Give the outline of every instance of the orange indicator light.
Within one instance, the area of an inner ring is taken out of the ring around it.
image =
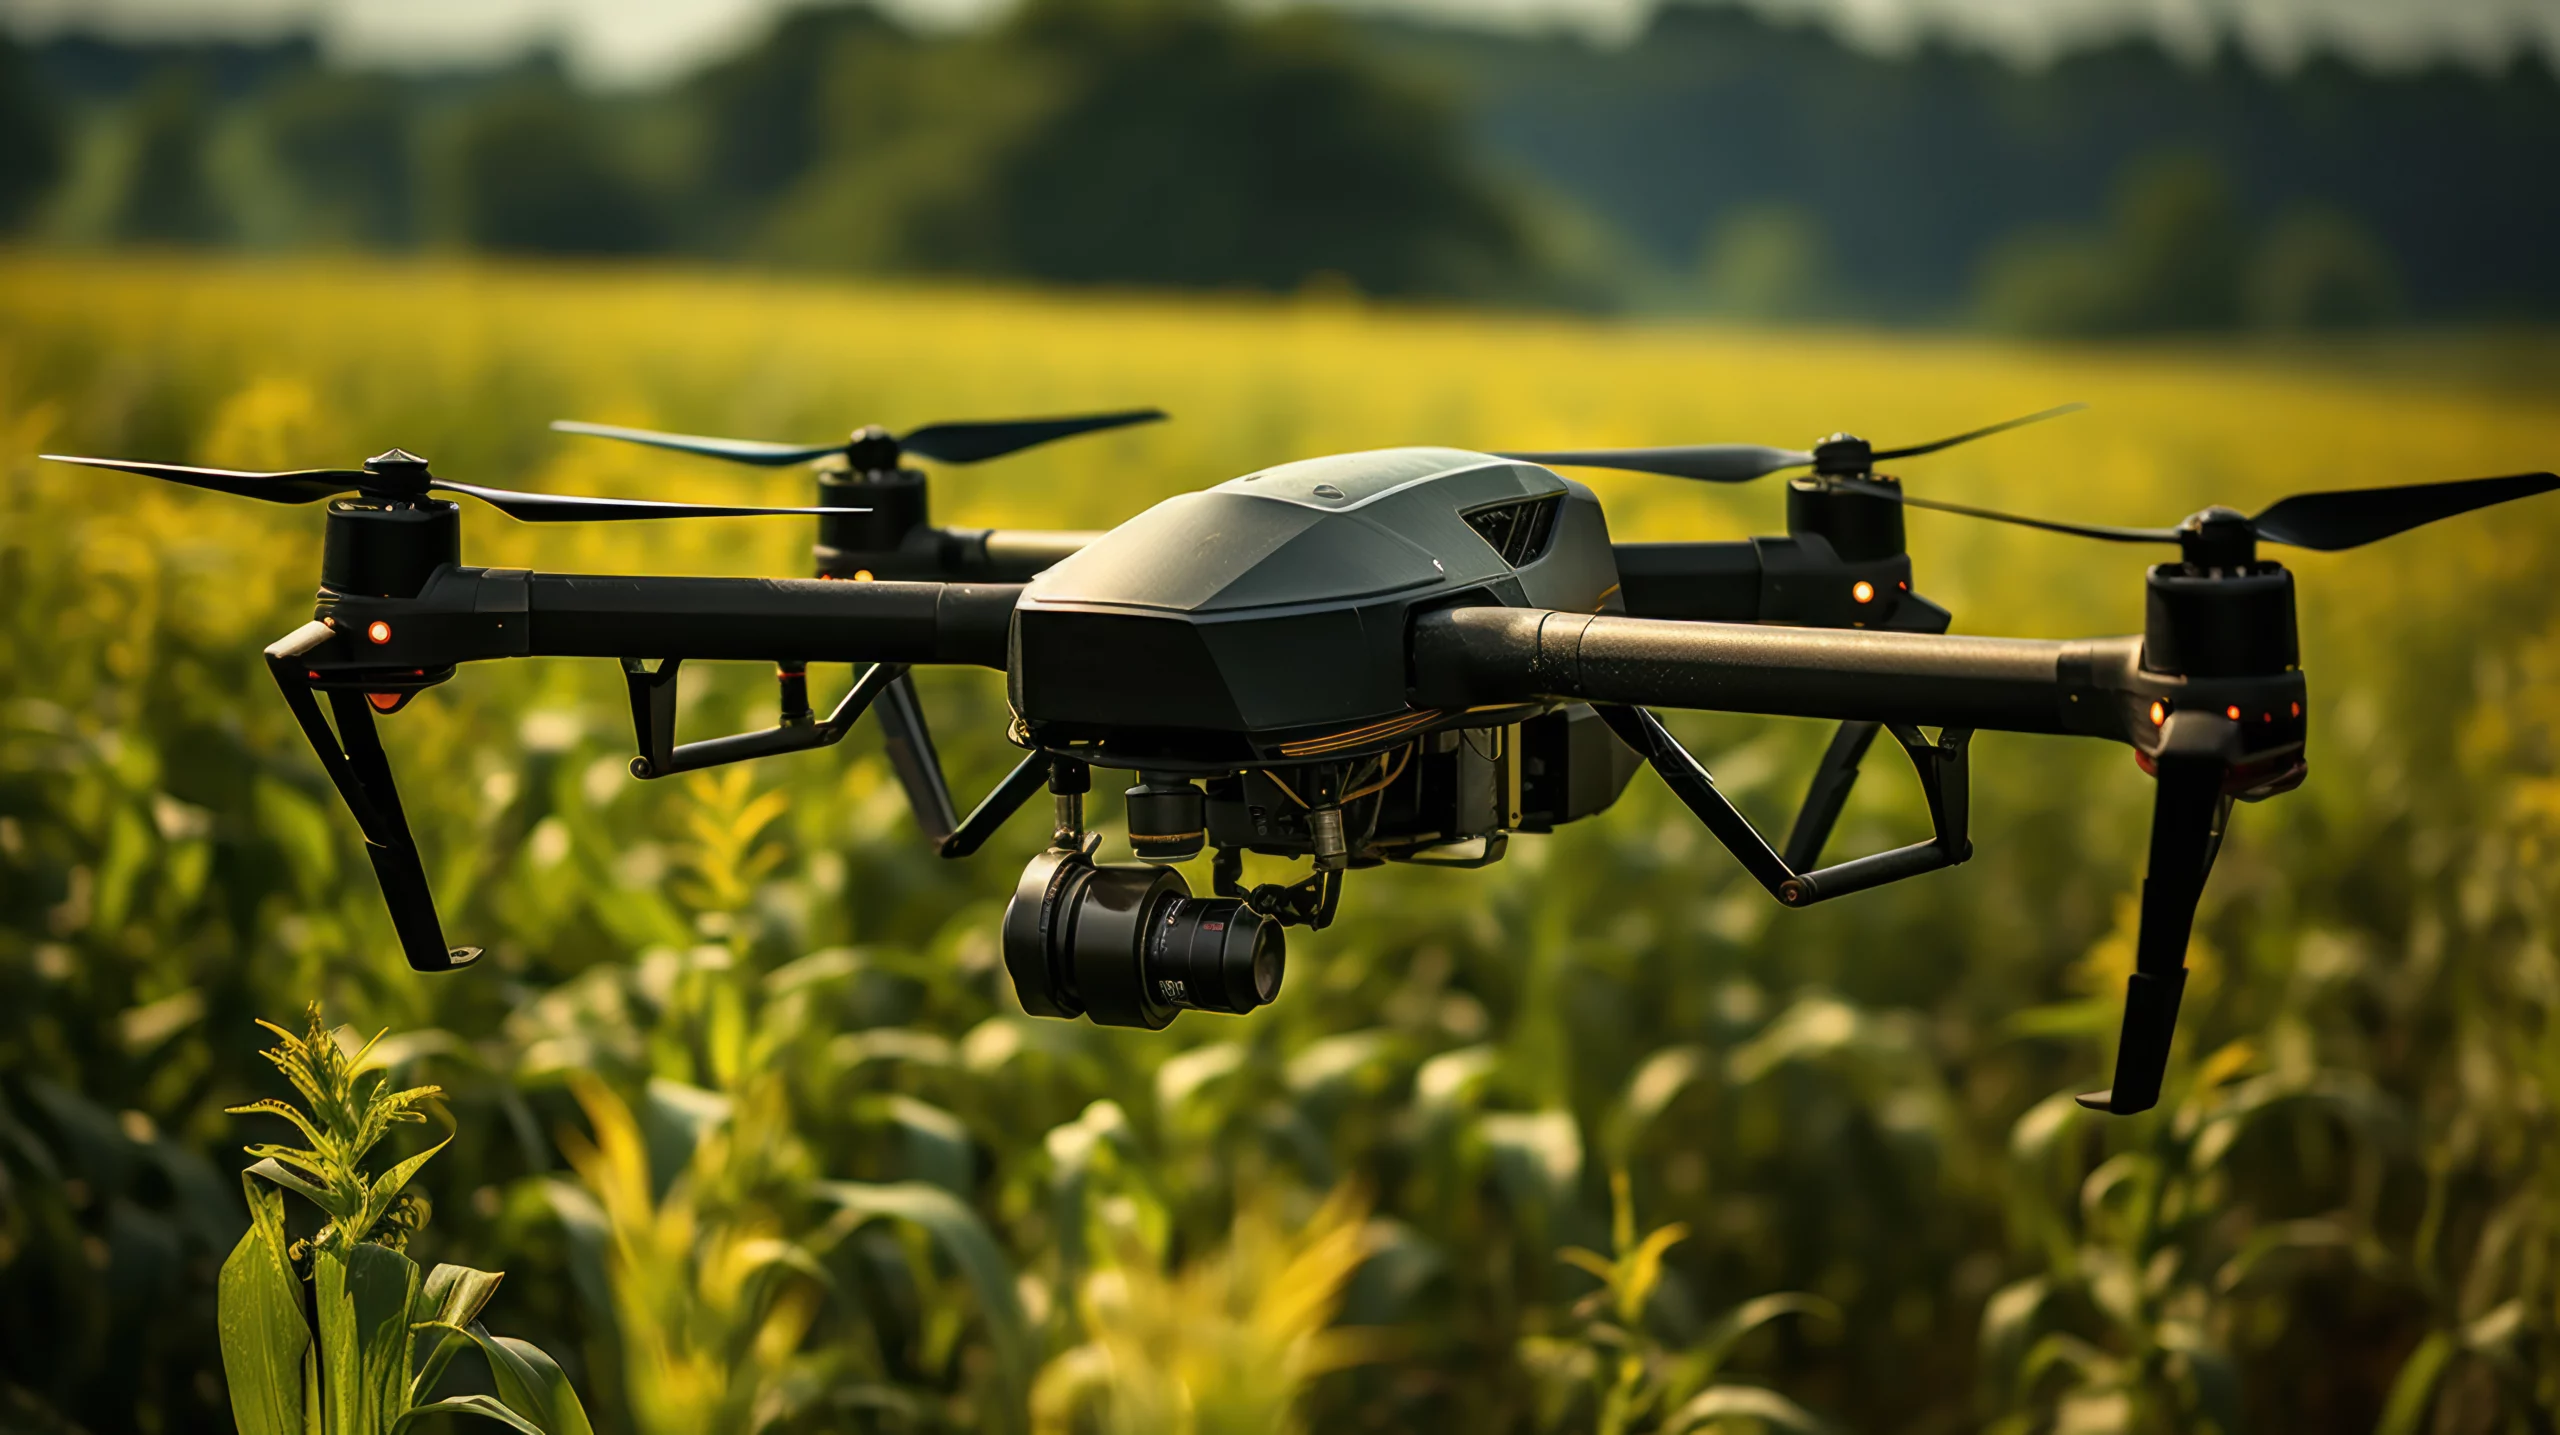
[[[2231,705],[2226,708],[2226,718],[2237,722],[2241,717],[2241,712],[2237,705]]]
[[[2165,702],[2161,700],[2156,700],[2150,705],[2149,712],[2150,719],[2155,726],[2164,725],[2167,714],[2167,708]]]
[[[2302,706],[2299,701],[2295,701],[2290,706],[2291,716],[2299,718],[2302,714]]]
[[[1871,582],[1860,580],[1854,584],[1851,591],[1854,601],[1860,604],[1870,603],[1874,598],[1875,590]]]
[[[368,625],[366,632],[369,640],[378,645],[388,643],[392,635],[391,627],[386,621],[376,620]]]
[[[860,582],[867,582],[874,581],[874,574],[868,569],[859,569],[853,575],[853,581]]]

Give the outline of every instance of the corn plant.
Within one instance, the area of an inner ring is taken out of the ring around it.
[[[891,1273],[923,1289],[933,1285],[933,1252],[890,1240],[881,1251],[859,1249],[855,1239],[875,1222],[890,1221],[923,1236],[959,1270],[984,1314],[997,1363],[962,1423],[1000,1431],[1018,1426],[1031,1363],[1029,1335],[1016,1301],[1013,1271],[975,1215],[946,1192],[926,1184],[819,1181],[789,1131],[779,1083],[761,1082],[732,1102],[703,1091],[692,1093],[699,1126],[674,1175],[661,1185],[653,1176],[649,1139],[629,1105],[601,1081],[582,1077],[573,1086],[594,1135],[562,1135],[579,1180],[548,1182],[548,1192],[593,1286],[609,1293],[632,1420],[643,1432],[755,1432],[798,1425],[830,1428],[851,1409],[886,1410],[920,1418],[934,1394],[889,1379],[882,1330],[896,1315],[862,1311],[861,1288]],[[678,1098],[662,1082],[653,1095],[662,1104]]]
[[[292,1123],[309,1147],[262,1143],[245,1148],[256,1160],[241,1177],[252,1222],[218,1278],[221,1343],[235,1421],[243,1435],[392,1435],[431,1414],[473,1414],[533,1435],[592,1435],[584,1410],[558,1365],[534,1345],[490,1334],[478,1318],[503,1276],[444,1263],[422,1277],[404,1247],[429,1218],[429,1203],[406,1185],[446,1141],[370,1175],[365,1158],[397,1125],[425,1122],[425,1107],[442,1094],[434,1085],[390,1091],[387,1073],[363,1071],[379,1035],[352,1054],[343,1049],[314,1002],[303,1037],[262,1021],[280,1040],[262,1054],[288,1079],[310,1110],[272,1098],[230,1109],[236,1114],[271,1114]],[[498,1393],[430,1398],[459,1353],[474,1348],[483,1356]],[[292,1238],[284,1195],[288,1190],[307,1199],[328,1218],[310,1238]]]
[[[1393,1343],[1386,1332],[1339,1327],[1334,1322],[1345,1288],[1377,1243],[1364,1202],[1345,1189],[1326,1199],[1292,1232],[1266,1204],[1240,1211],[1229,1246],[1168,1275],[1136,1232],[1125,1232],[1116,1258],[1083,1275],[1076,1309],[1088,1339],[1051,1360],[1034,1392],[1035,1429],[1041,1434],[1166,1432],[1170,1435],[1254,1435],[1305,1430],[1301,1400],[1309,1384],[1329,1373],[1384,1357]]]
[[[1742,1427],[1818,1432],[1826,1427],[1815,1415],[1773,1389],[1719,1378],[1735,1347],[1755,1330],[1787,1315],[1837,1317],[1829,1303],[1802,1293],[1773,1293],[1742,1302],[1719,1316],[1693,1343],[1679,1349],[1656,1337],[1649,1312],[1663,1283],[1665,1255],[1689,1237],[1686,1225],[1675,1222],[1638,1234],[1631,1183],[1622,1168],[1612,1173],[1611,1254],[1568,1246],[1559,1259],[1596,1277],[1600,1285],[1576,1303],[1570,1313],[1581,1325],[1579,1341],[1533,1336],[1524,1343],[1524,1359],[1551,1382],[1551,1413],[1561,1416],[1577,1413],[1572,1386],[1586,1385],[1593,1400],[1589,1416],[1595,1435],[1625,1435],[1644,1429],[1667,1435]]]

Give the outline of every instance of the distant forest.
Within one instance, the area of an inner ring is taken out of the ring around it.
[[[921,35],[857,5],[788,12],[762,41],[650,94],[590,94],[545,56],[489,73],[423,76],[331,70],[308,41],[139,45],[71,35],[0,51],[0,223],[35,241],[680,255],[869,273],[981,275],[1069,283],[1288,291],[1312,286],[1390,296],[1628,310],[1982,325],[2061,334],[2551,320],[2560,309],[2560,81],[2546,62],[2375,75],[2326,59],[2278,76],[2230,55],[2200,66],[2130,43],[2029,72],[1939,46],[1885,59],[1726,6],[1672,3],[1623,48],[1357,20],[1318,11],[1242,12],[1209,0],[1030,0],[971,35]]]

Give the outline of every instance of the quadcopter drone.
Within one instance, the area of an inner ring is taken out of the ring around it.
[[[969,856],[1043,787],[1055,800],[1051,844],[1028,865],[1003,920],[1003,957],[1026,1011],[1156,1030],[1184,1009],[1245,1014],[1278,995],[1287,927],[1331,922],[1346,871],[1393,861],[1479,867],[1500,860],[1507,840],[1600,813],[1648,765],[1779,903],[1799,908],[1968,860],[1967,748],[1975,730],[2072,735],[2126,743],[2157,785],[2139,927],[2111,1088],[2078,1098],[2100,1112],[2137,1113],[2157,1103],[2183,985],[2189,928],[2234,804],[2284,793],[2304,780],[2307,686],[2297,664],[2294,581],[2259,545],[2345,550],[2461,513],[2560,487],[2552,473],[2291,496],[2251,517],[2217,505],[2164,529],[2053,522],[1915,497],[1879,467],[2057,415],[2074,405],[1926,444],[1883,450],[1843,433],[1802,451],[1741,445],[1497,453],[1420,446],[1293,461],[1164,501],[1104,534],[961,530],[931,524],[926,477],[909,458],[964,464],[1164,416],[1157,411],[855,432],[846,443],[792,446],[563,422],[553,427],[763,466],[816,465],[817,507],[740,508],[521,493],[452,482],[397,448],[353,468],[262,473],[61,457],[276,503],[327,502],[316,618],[265,650],[273,676],[362,831],[408,961],[421,972],[468,966],[481,949],[447,945],[374,723],[475,660],[533,656],[618,658],[627,678],[642,779],[835,743],[872,710],[919,827],[944,857]],[[2145,632],[2075,642],[1947,635],[1950,614],[1914,591],[1902,515],[1913,506],[2179,553],[2147,570]],[[818,518],[813,580],[560,574],[462,565],[459,506],[437,492],[469,494],[527,522],[794,513]],[[1654,707],[1831,719],[1839,724],[1783,846],[1766,841],[1654,714]],[[1613,543],[1593,492],[1555,470],[1595,466],[1731,484],[1789,471],[1786,535],[1740,542]],[[908,673],[930,663],[1004,672],[1022,761],[965,817],[955,806]],[[1820,858],[1870,746],[1888,732],[1914,765],[1933,826],[1929,840],[1824,866]],[[678,743],[674,729],[681,663],[770,660],[778,669],[779,724],[758,732]],[[1132,863],[1102,863],[1082,806],[1096,768],[1124,772]],[[808,701],[810,662],[858,665],[851,691],[822,718]],[[1309,862],[1302,881],[1245,885],[1246,852]],[[1195,895],[1174,865],[1212,851],[1212,895]]]

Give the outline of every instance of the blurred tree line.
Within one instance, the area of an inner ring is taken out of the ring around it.
[[[2560,153],[2560,73],[2529,49],[2482,68],[2445,63],[2377,73],[2316,53],[2278,73],[2227,43],[2211,54],[2177,56],[2135,40],[2067,55],[2032,70],[1935,40],[1890,57],[1852,49],[1812,22],[1784,23],[1730,2],[1671,0],[1626,48],[1383,24],[1367,31],[1377,52],[1460,95],[1489,154],[1610,227],[1618,273],[1644,273],[1655,295],[1749,316],[1821,315],[1916,323],[1960,317],[2043,333],[2218,329],[2244,323],[2318,328],[2388,319],[2471,322],[2560,315],[2560,190],[2539,180]]]
[[[1358,53],[1341,23],[1313,12],[1251,17],[1209,0],[1028,0],[999,25],[955,39],[916,36],[863,7],[828,7],[787,14],[761,43],[661,93],[599,96],[574,87],[549,55],[488,75],[422,79],[329,70],[308,47],[192,47],[119,68],[110,56],[72,54],[43,71],[12,55],[6,198],[20,221],[47,199],[51,229],[67,239],[302,245],[455,245],[506,252],[589,255],[670,252],[884,272],[996,274],[1054,281],[1289,289],[1319,279],[1377,293],[1475,297],[1533,296],[1539,271],[1515,205],[1479,170],[1454,112]]]
[[[571,255],[672,253],[797,267],[1211,288],[1346,287],[1381,295],[1899,322],[1970,321],[2030,332],[2089,334],[2536,318],[2560,314],[2560,191],[2527,180],[2560,151],[2560,86],[2545,63],[2376,76],[2322,59],[2274,76],[2232,55],[2192,64],[2131,44],[2025,71],[1937,46],[1887,60],[1724,5],[1671,4],[1625,49],[1180,0],[1026,0],[995,25],[957,36],[918,34],[858,4],[787,11],[760,42],[657,92],[599,95],[574,86],[548,55],[494,73],[424,76],[332,70],[309,42],[131,47],[72,36],[0,55],[0,223],[60,240],[481,249]]]

